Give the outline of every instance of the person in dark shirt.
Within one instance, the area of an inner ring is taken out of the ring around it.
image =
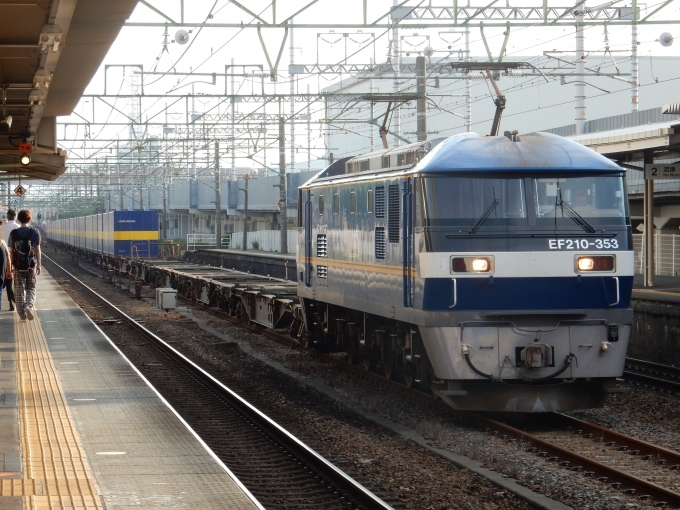
[[[10,233],[9,242],[10,258],[13,265],[15,290],[16,308],[21,320],[33,320],[35,316],[36,288],[36,276],[41,273],[40,233],[35,229],[29,226],[32,218],[30,210],[23,210],[18,213],[18,219],[21,226]]]
[[[7,245],[4,240],[0,239],[0,311],[2,308],[2,292],[1,290],[7,283],[12,281],[11,278],[6,278],[11,272],[11,264],[9,258],[9,251]],[[12,307],[10,311],[14,309]]]

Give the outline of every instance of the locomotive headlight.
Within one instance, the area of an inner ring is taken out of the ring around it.
[[[594,265],[594,261],[592,257],[579,257],[577,261],[578,269],[581,271],[588,271],[593,269]]]
[[[594,255],[590,256],[575,256],[575,272],[597,272],[602,271],[613,272],[615,269],[615,255]]]
[[[482,272],[487,272],[489,269],[490,263],[489,265],[489,260],[485,258],[478,258],[472,260],[472,267],[473,271]]]
[[[494,273],[494,257],[490,256],[468,256],[466,257],[451,257],[451,273]]]

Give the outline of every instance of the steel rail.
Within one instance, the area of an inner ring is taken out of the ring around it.
[[[680,453],[646,442],[603,427],[599,425],[588,422],[566,415],[560,415],[566,425],[569,425],[575,433],[587,437],[591,437],[609,446],[621,448],[625,447],[631,455],[639,455],[650,460],[653,458],[660,464],[669,464],[671,469],[680,469]]]
[[[103,297],[49,257],[43,254],[43,256],[81,286],[92,296],[99,301],[110,311],[118,316],[123,322],[145,338],[153,343],[159,350],[179,364],[225,400],[264,431],[269,434],[293,453],[357,502],[369,510],[393,510],[393,508],[355,480],[327,460],[246,401],[185,356]]]
[[[653,499],[658,505],[665,504],[671,507],[680,508],[680,494],[635,476],[583,456],[504,423],[478,415],[472,415],[472,419],[480,426],[523,442],[529,443],[528,451],[537,451],[537,455],[543,457],[573,471],[582,472],[587,477],[592,477],[604,483],[608,482],[611,489],[621,489],[624,494],[633,495],[638,493],[638,499],[643,500]]]
[[[675,393],[680,393],[680,368],[633,358],[627,357],[624,372],[624,378],[632,382]]]

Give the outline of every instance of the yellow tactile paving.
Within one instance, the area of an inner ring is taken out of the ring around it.
[[[89,509],[103,508],[73,421],[66,404],[63,393],[39,320],[15,323],[15,336],[17,344],[18,396],[23,468],[23,479],[0,479],[0,496],[24,496],[24,508],[28,510]]]

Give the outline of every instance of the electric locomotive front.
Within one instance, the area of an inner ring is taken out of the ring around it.
[[[425,143],[358,156],[313,178],[300,189],[298,268],[298,288],[305,327],[304,339],[328,350],[344,350],[353,360],[382,369],[387,377],[402,377],[407,384],[427,385],[453,408],[482,411],[543,412],[601,406],[608,394],[617,391],[615,381],[622,373],[633,314],[629,307],[633,276],[633,251],[623,169],[588,148],[554,135],[496,137],[462,134],[444,140],[431,150]]]
[[[634,262],[624,174],[620,167],[591,150],[557,136],[542,134],[518,138],[465,136],[452,138],[441,144],[414,169],[421,177],[417,182],[417,200],[421,200],[422,222],[415,218],[419,283],[422,299],[415,306],[446,317],[448,324],[423,324],[418,327],[435,374],[435,391],[455,408],[492,411],[541,412],[602,406],[607,394],[617,391],[615,380],[622,374],[632,321],[630,302]]]

